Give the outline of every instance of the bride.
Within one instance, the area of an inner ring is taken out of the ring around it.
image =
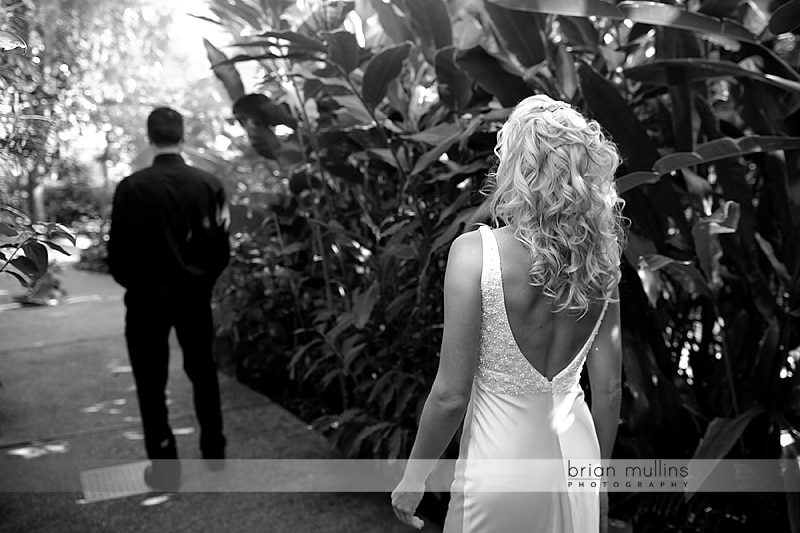
[[[419,429],[405,474],[391,497],[397,519],[420,530],[424,523],[415,514],[433,463],[416,459],[439,459],[463,419],[460,448],[444,532],[504,532],[591,533],[607,530],[607,492],[600,490],[576,490],[567,483],[567,460],[596,464],[610,458],[615,439],[620,405],[621,346],[617,289],[622,242],[621,205],[612,180],[620,159],[614,145],[604,137],[597,122],[588,120],[567,104],[538,94],[520,102],[498,134],[496,154],[500,161],[493,177],[486,205],[497,228],[482,226],[457,238],[451,248],[445,276],[444,301],[444,329],[438,373],[422,413]],[[579,380],[585,362],[588,369],[592,405],[590,413]],[[499,471],[497,460],[506,461]]]

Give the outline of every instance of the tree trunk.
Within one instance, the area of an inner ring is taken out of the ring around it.
[[[43,220],[44,212],[44,187],[41,181],[38,169],[37,167],[29,172],[27,183],[28,201],[28,214],[33,222],[38,222]]]

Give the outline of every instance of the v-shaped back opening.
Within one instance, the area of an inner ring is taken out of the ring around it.
[[[524,358],[534,372],[546,380],[551,383],[557,378],[570,368],[575,361],[582,357],[588,346],[593,340],[597,333],[604,317],[608,304],[608,300],[604,301],[603,308],[590,334],[582,344],[578,352],[568,359],[567,363],[557,372],[552,377],[548,377],[545,373],[540,371],[527,355],[523,351],[518,342],[510,323],[506,302],[505,289],[503,282],[503,276],[502,261],[499,248],[499,243],[493,230],[487,226],[481,226],[482,232],[485,239],[487,232],[491,237],[495,255],[494,259],[497,267],[497,274],[500,293],[501,298],[499,303],[502,308],[502,314],[504,325],[512,339],[515,348],[519,355]],[[487,263],[484,259],[483,268],[486,269]]]

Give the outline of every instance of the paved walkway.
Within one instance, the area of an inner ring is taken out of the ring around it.
[[[109,276],[65,269],[64,288],[69,292],[64,304],[52,307],[17,307],[11,297],[20,290],[8,276],[0,276],[0,472],[5,467],[41,465],[41,476],[55,475],[48,465],[101,458],[129,464],[144,459],[135,393],[124,344],[122,291]],[[69,475],[67,480],[57,480],[68,492],[0,492],[0,532],[189,532],[392,532],[411,531],[395,522],[386,494],[292,493],[176,493],[155,501],[150,494],[92,503],[83,503],[78,476]],[[335,455],[324,440],[307,425],[276,404],[225,375],[220,378],[230,458],[326,458]],[[191,403],[190,385],[182,370],[179,350],[173,350],[170,373],[171,425],[179,430],[178,445],[182,459],[198,458],[196,424]],[[437,531],[431,525],[424,531]]]

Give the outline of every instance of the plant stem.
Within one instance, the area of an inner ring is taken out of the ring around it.
[[[11,255],[4,263],[0,269],[0,273],[6,270],[6,268],[14,258],[15,255],[21,250],[22,246],[23,245],[17,245],[14,251]]]

